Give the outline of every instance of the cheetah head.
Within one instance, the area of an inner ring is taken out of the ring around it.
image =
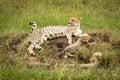
[[[102,58],[102,53],[100,52],[95,52],[92,56],[91,60],[93,60],[98,59],[98,60]]]
[[[83,34],[82,34],[79,36],[83,43],[88,43],[89,39],[90,39],[90,35],[89,35],[85,33]]]
[[[80,26],[80,18],[75,17],[72,17],[69,19],[68,26]]]
[[[33,30],[37,28],[37,23],[35,21],[31,21],[30,20],[29,25],[31,25],[32,29]]]

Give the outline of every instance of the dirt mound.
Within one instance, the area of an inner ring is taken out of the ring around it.
[[[62,52],[60,51],[64,50],[65,47],[68,46],[67,38],[65,37],[61,37],[57,38],[51,39],[45,42],[42,46],[45,50],[51,54],[50,56],[53,56],[57,53]],[[8,35],[10,37],[6,38],[6,44],[5,45],[7,46],[7,50],[10,51],[12,51],[14,53],[20,52],[18,51],[20,47],[20,44],[22,44],[24,40],[28,35],[27,33],[25,34],[23,34],[19,36],[19,35],[14,36]],[[91,38],[89,41],[90,43],[95,42],[103,42],[110,43],[110,36],[106,34],[99,33],[95,32],[97,33],[92,33],[88,34],[92,37]],[[78,37],[73,36],[72,41],[73,39],[73,43],[77,41]],[[112,45],[116,47],[114,48],[118,47],[119,43],[115,42],[117,43],[113,43]],[[27,50],[28,44],[24,43],[26,44],[23,45]]]
[[[28,36],[28,34],[24,34],[20,36],[18,35],[8,39],[7,41],[6,39],[6,44],[8,48],[8,51],[12,51],[16,53],[18,52],[19,46],[18,46],[22,41],[24,39]]]
[[[53,57],[55,54],[60,52],[66,48],[64,47],[67,47],[69,45],[67,41],[67,38],[65,37],[58,37],[60,38],[55,38],[47,41],[50,42],[46,45],[43,45],[44,49],[50,53],[52,55],[49,57]],[[73,44],[76,40],[77,42],[78,37],[73,36],[72,41],[73,39]]]
[[[104,42],[109,43],[110,41],[110,35],[104,33],[100,33],[97,32],[93,33],[88,34],[91,36],[91,41],[89,42],[93,41],[100,42]]]
[[[41,54],[37,56],[38,58],[36,62],[35,63],[42,61],[42,62],[46,62],[44,58],[47,58],[49,62],[50,60],[52,64],[54,63],[55,65],[54,60],[55,62],[54,58],[56,54],[61,52],[61,51],[65,49],[66,46],[68,46],[67,38],[65,37],[58,37],[60,38],[55,38],[44,42],[46,43],[42,44],[42,46],[44,49],[44,54],[42,55],[46,55],[41,57],[40,55],[43,54],[40,51],[36,50],[35,49],[36,53],[40,53]],[[5,44],[0,44],[5,46],[4,47],[6,47],[6,49],[4,48],[5,52],[8,53],[17,53],[21,54],[26,55],[26,53],[28,53],[27,51],[28,43],[25,43],[23,44],[24,41],[28,35],[26,32],[26,34],[16,35],[14,35],[14,36],[10,34],[11,35],[7,35],[7,37],[4,37],[6,39],[2,39],[4,38],[2,37],[0,37],[0,39],[5,41]],[[112,47],[113,45],[113,49],[120,49],[120,40],[119,40],[115,42],[111,42],[110,39],[110,35],[105,33],[101,33],[95,32],[96,33],[91,33],[89,34],[91,37],[89,41],[89,43],[94,43],[92,42],[101,43],[106,43],[111,45]],[[77,41],[78,37],[73,36],[73,43]],[[82,45],[85,47],[89,49],[89,47],[92,47],[90,46],[89,46],[85,44],[86,45]],[[89,57],[87,57],[84,59],[82,60],[88,60],[90,59],[86,59]],[[79,58],[76,59],[81,60],[78,54],[78,56]],[[86,50],[87,49],[83,50],[86,51]],[[84,57],[86,56],[81,56]],[[90,61],[85,61],[88,62]],[[2,47],[1,49],[3,49]],[[28,60],[27,62],[29,62]]]

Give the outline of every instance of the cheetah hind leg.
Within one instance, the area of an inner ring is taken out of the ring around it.
[[[37,49],[41,49],[43,48],[39,45],[35,45],[35,48]]]
[[[43,42],[43,40],[39,41],[39,43],[36,43],[34,44],[36,49],[42,50],[43,48],[42,49],[41,45]]]
[[[31,56],[35,56],[36,55],[34,51],[33,52],[34,46],[32,43],[28,48],[28,50]]]
[[[71,57],[75,57],[76,56],[69,53],[67,53],[65,54]]]
[[[66,52],[64,58],[67,59],[69,57],[67,56],[72,57],[73,57],[74,59],[75,55],[73,55],[68,52],[67,54]]]

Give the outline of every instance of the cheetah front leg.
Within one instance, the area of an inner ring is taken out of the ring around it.
[[[28,46],[28,50],[30,54],[31,55],[35,56],[35,52],[33,51],[34,47],[35,46],[31,43],[29,47]]]
[[[34,51],[33,50],[34,48],[38,49],[42,49],[42,47],[38,44],[31,44],[28,48],[28,50],[30,54],[30,55],[35,56],[36,55]]]
[[[45,41],[44,39],[41,39],[37,41],[36,40],[35,47],[36,49],[42,49],[41,44],[43,44],[43,42]],[[47,40],[47,39],[46,40]]]
[[[41,49],[42,47],[39,45],[35,45],[36,50],[37,49]]]
[[[68,43],[68,44],[72,44],[72,36],[71,35],[67,35]]]

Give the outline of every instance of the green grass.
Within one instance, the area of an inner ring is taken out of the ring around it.
[[[29,80],[35,79],[36,80],[45,80],[43,79],[50,80],[87,80],[85,79],[94,80],[119,80],[120,76],[119,77],[120,71],[120,69],[118,68],[110,68],[106,69],[102,68],[96,69],[86,69],[88,70],[84,69],[67,69],[63,68],[52,70],[47,70],[34,68],[30,69],[23,68],[21,69],[17,67],[3,67],[0,72],[1,74],[0,76],[1,80],[26,80],[26,79]]]
[[[69,0],[61,0],[63,1],[57,0],[36,0],[37,1],[31,0],[26,0],[18,1],[20,0],[15,1],[9,0],[10,1],[2,0],[0,3],[1,3],[0,12],[1,13],[0,16],[1,17],[0,24],[0,31],[12,30],[13,31],[24,31],[29,29],[28,22],[32,20],[36,21],[38,23],[39,27],[41,27],[49,25],[67,25],[67,24],[69,17],[74,16],[83,18],[81,20],[81,26],[86,26],[81,28],[86,29],[87,27],[87,30],[89,25],[89,28],[99,28],[108,27],[113,29],[115,28],[120,29],[119,27],[120,23],[120,19],[119,21],[120,15],[119,17],[120,11],[119,0],[114,0],[116,1],[110,0],[98,0],[100,1],[92,0],[75,0],[77,1]]]
[[[109,34],[111,38],[110,37],[111,42],[115,42],[117,43],[120,39],[119,34],[120,36],[120,1],[118,0],[1,0],[0,3],[0,34],[1,32],[0,39],[0,80],[119,80],[120,78],[120,58],[119,60],[120,52],[120,48],[113,50],[111,45],[103,43],[97,45],[99,45],[100,46],[91,47],[91,51],[93,52],[95,51],[99,51],[103,53],[103,57],[100,64],[100,67],[93,69],[77,69],[75,68],[71,69],[61,68],[51,69],[47,69],[43,67],[38,67],[34,66],[29,68],[26,67],[26,64],[24,64],[24,55],[28,52],[22,51],[25,53],[14,53],[9,51],[8,46],[10,49],[10,47],[7,43],[13,39],[17,39],[18,35],[20,35],[30,31],[31,28],[28,24],[29,21],[35,21],[37,22],[39,27],[42,27],[50,25],[67,25],[67,23],[70,17],[81,17],[81,29],[86,33],[96,32],[105,33]],[[91,52],[81,47],[82,51],[77,52],[85,53],[87,54],[83,54],[83,57],[90,56],[86,53]],[[22,46],[18,45],[20,51]],[[44,52],[40,55],[44,56]]]

